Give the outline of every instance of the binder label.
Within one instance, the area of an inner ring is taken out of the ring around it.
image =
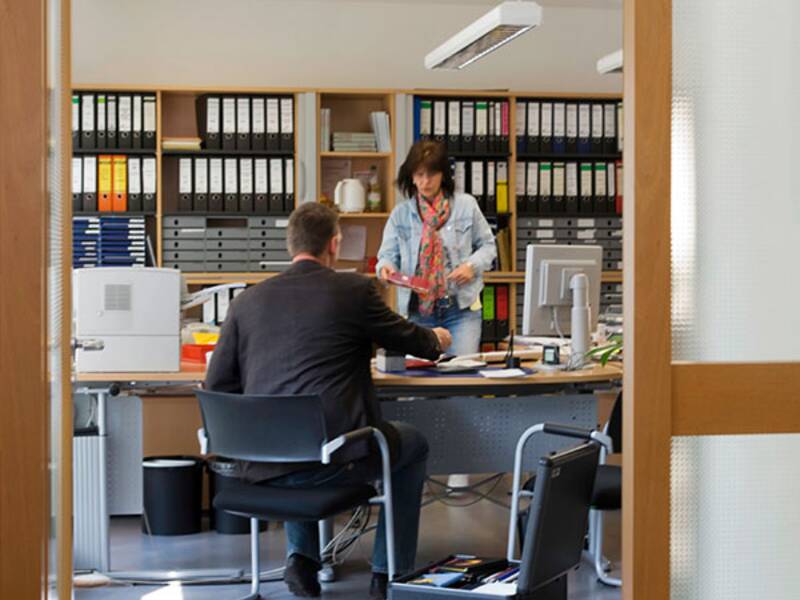
[[[250,132],[250,98],[237,98],[237,133],[246,134]]]
[[[240,190],[242,194],[252,194],[253,190],[253,163],[251,158],[242,158],[240,161]]]
[[[432,132],[431,126],[432,118],[432,102],[429,100],[420,100],[420,136],[430,136]]]
[[[528,114],[527,137],[538,137],[540,134],[540,104],[537,102],[529,102],[527,108]]]
[[[587,139],[590,137],[591,129],[590,108],[589,104],[583,103],[579,105],[579,137]]]
[[[604,136],[609,139],[614,139],[616,136],[615,120],[616,116],[616,104],[606,104],[604,107]]]
[[[223,98],[222,122],[223,128],[223,133],[228,134],[234,134],[236,130],[236,107],[235,98]]]
[[[515,132],[517,137],[521,137],[525,136],[526,112],[526,106],[524,102],[516,102],[515,125]]]
[[[293,133],[293,98],[280,98],[280,131],[283,133]]]
[[[266,104],[267,106],[267,134],[279,134],[279,102],[278,98],[267,98]]]
[[[155,97],[147,97],[144,99],[143,110],[143,130],[146,132],[155,132],[156,128],[156,106]]]
[[[527,164],[527,195],[530,197],[538,196],[538,184],[539,166],[537,162],[531,162]]]
[[[77,133],[80,129],[80,97],[76,95],[72,95],[72,131]]]
[[[132,116],[133,130],[135,132],[142,132],[142,97],[139,95],[134,95],[133,98],[133,118]]]
[[[552,103],[541,103],[541,137],[548,138],[552,137],[553,129],[553,118],[552,120],[553,107]]]
[[[116,132],[117,128],[117,101],[115,97],[109,96],[107,99],[107,109],[106,128],[108,132]]]
[[[477,136],[486,136],[488,133],[488,108],[486,102],[476,102],[476,128],[475,132]]]
[[[220,130],[219,114],[220,110],[220,98],[216,97],[208,97],[206,100],[206,132],[210,134],[213,133],[219,134]]]
[[[446,132],[445,128],[446,126],[446,103],[443,101],[434,101],[434,135],[439,136],[444,136]]]
[[[565,132],[565,107],[564,103],[556,103],[553,107],[554,114],[553,119],[553,133],[554,137],[564,138]]]
[[[130,132],[132,127],[131,122],[131,104],[132,100],[130,96],[119,96],[119,130],[125,132]]]
[[[106,95],[97,95],[97,127],[98,131],[105,134],[106,128]]]
[[[209,165],[209,189],[211,194],[223,194],[223,167],[221,158],[211,158]]]
[[[558,164],[553,166],[553,195],[557,197],[563,197],[565,189],[565,169],[564,164]]]
[[[450,101],[448,104],[448,136],[458,136],[461,134],[460,113],[460,105],[459,101]]]
[[[143,159],[142,168],[142,176],[143,194],[156,194],[156,159],[153,157],[147,157]]]
[[[85,132],[95,130],[94,98],[94,94],[84,94],[82,98],[82,130]]]
[[[255,194],[267,194],[268,192],[267,159],[261,158],[257,158],[255,161]]]
[[[606,170],[607,174],[608,184],[608,196],[612,197],[616,196],[616,171],[614,163],[608,163]]]
[[[82,170],[83,162],[80,157],[72,157],[72,194],[79,194],[83,192],[83,177]]]
[[[578,108],[576,104],[567,104],[566,109],[566,138],[576,138],[578,134]]]
[[[486,166],[487,184],[487,194],[490,196],[496,196],[496,182],[495,173],[496,165],[494,161],[489,161]]]
[[[256,134],[261,134],[265,133],[265,107],[263,98],[253,98],[252,103],[252,131]]]
[[[465,183],[466,173],[466,163],[463,161],[456,161],[455,166],[454,182],[455,186],[455,193],[465,193],[466,191]]]
[[[578,186],[577,163],[566,163],[566,197],[578,197]]]
[[[141,194],[141,160],[136,157],[128,157],[128,192],[131,194]]]
[[[204,158],[196,158],[194,165],[194,189],[197,194],[208,194],[208,160]]]
[[[595,164],[595,196],[606,196],[606,168],[605,164]]]
[[[462,129],[462,135],[466,137],[473,137],[475,130],[475,107],[473,102],[463,102]]]
[[[272,194],[283,194],[283,183],[282,159],[278,158],[276,159],[270,159],[270,186]]]
[[[483,169],[483,163],[480,161],[473,161],[471,165],[471,193],[476,196],[482,196],[484,192]]]
[[[224,161],[224,188],[226,194],[237,194],[237,180],[238,178],[237,159],[233,158],[226,158]]]
[[[552,191],[551,171],[552,169],[550,163],[541,163],[540,168],[540,195],[545,196],[551,195]]]
[[[192,194],[192,158],[179,158],[179,194]]]
[[[522,162],[518,162],[515,166],[515,192],[516,196],[522,196],[526,195],[526,183],[525,179],[526,173],[526,164]]]
[[[589,163],[582,163],[580,166],[580,176],[581,174],[580,184],[581,196],[586,197],[592,197],[592,165]]]
[[[594,104],[592,107],[592,139],[598,139],[603,137],[603,106],[599,104]]]

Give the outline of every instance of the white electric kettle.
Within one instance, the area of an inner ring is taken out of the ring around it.
[[[336,186],[334,192],[334,200],[335,204],[341,212],[350,213],[364,212],[366,205],[366,193],[363,185],[360,180],[352,178],[340,180]]]

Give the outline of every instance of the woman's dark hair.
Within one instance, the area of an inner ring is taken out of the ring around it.
[[[411,198],[417,195],[417,189],[413,181],[413,175],[421,166],[432,172],[443,174],[441,187],[446,197],[453,197],[455,186],[451,166],[445,144],[439,141],[427,140],[422,140],[415,143],[410,149],[405,161],[399,169],[397,181],[397,186],[406,197]]]

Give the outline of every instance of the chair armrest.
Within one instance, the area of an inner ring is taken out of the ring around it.
[[[541,431],[545,433],[586,440],[590,440],[593,430],[552,423],[543,423]]]
[[[371,438],[375,435],[376,429],[372,427],[364,427],[359,429],[348,432],[339,436],[323,445],[321,449],[321,462],[324,464],[329,464],[332,455],[343,447],[350,445],[354,443],[367,440]]]

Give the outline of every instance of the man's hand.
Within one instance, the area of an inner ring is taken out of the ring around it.
[[[392,265],[384,265],[380,270],[379,274],[379,278],[383,281],[387,281],[388,277],[397,271]]]
[[[452,341],[452,337],[450,333],[446,328],[437,327],[432,329],[438,339],[441,350],[443,351],[450,347]]]
[[[475,276],[474,268],[469,262],[465,262],[452,271],[447,277],[448,280],[452,280],[458,285],[463,285],[473,280]]]

